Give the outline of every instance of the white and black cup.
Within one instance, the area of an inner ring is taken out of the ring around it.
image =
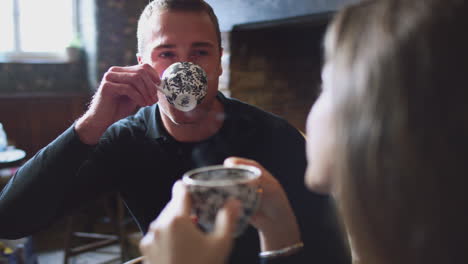
[[[161,85],[160,90],[165,94],[167,101],[180,111],[188,112],[194,109],[199,104],[200,104],[207,94],[208,81],[206,72],[199,66],[190,62],[176,62],[168,67],[163,73],[161,79]]]
[[[238,221],[234,236],[239,236],[245,229],[248,225],[250,218],[256,211],[260,201],[261,188],[259,184],[259,178],[262,172],[256,167],[244,165],[237,165],[232,167],[228,167],[221,165],[215,165],[192,170],[184,174],[183,181],[188,188],[192,202],[192,210],[197,217],[198,225],[203,231],[210,232],[213,230],[217,213],[224,205],[228,199],[232,198],[240,201],[242,209],[239,215]]]

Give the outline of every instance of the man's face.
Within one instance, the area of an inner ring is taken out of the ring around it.
[[[142,54],[138,56],[139,63],[147,63],[151,65],[161,77],[165,69],[175,62],[179,62],[186,61],[194,63],[202,67],[208,75],[208,89],[207,94],[203,102],[190,112],[183,112],[178,110],[169,104],[162,92],[158,91],[159,104],[163,113],[167,115],[174,123],[184,124],[195,123],[208,111],[213,107],[218,88],[218,80],[222,72],[221,63],[221,52],[214,26],[208,14],[200,12],[164,11],[153,15],[148,23],[145,42]]]

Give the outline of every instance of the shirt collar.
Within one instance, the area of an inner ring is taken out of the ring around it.
[[[174,140],[170,134],[167,131],[162,121],[159,106],[158,104],[154,104],[151,112],[155,113],[150,123],[148,130],[149,136],[158,140],[159,141],[168,142],[166,141]],[[231,112],[231,107],[228,100],[222,93],[218,91],[216,98],[219,100],[224,107],[224,111],[226,116],[230,116]],[[223,126],[225,125],[227,124],[223,124]]]

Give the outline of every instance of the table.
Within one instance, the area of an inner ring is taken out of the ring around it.
[[[23,150],[15,148],[10,146],[4,151],[0,151],[0,169],[8,168],[13,167],[19,166],[21,162],[25,157],[27,153]]]
[[[4,151],[0,151],[0,191],[1,191],[16,171],[18,166],[20,166],[22,162],[26,155],[25,151],[11,146],[10,146]]]
[[[34,252],[32,237],[26,237],[21,239],[13,240],[0,240],[0,263],[32,264],[38,264],[37,254]]]
[[[0,240],[0,249],[2,249],[0,256],[0,263],[16,263],[37,264],[37,257],[33,250],[32,241],[32,237],[26,237],[21,239],[13,240]],[[24,150],[18,149],[10,145],[5,151],[0,151],[0,170],[11,168],[13,169],[21,164],[22,160],[26,157],[26,153]],[[3,187],[2,185],[3,181],[3,175],[0,175],[0,192]],[[5,181],[7,181],[9,177],[6,177]]]

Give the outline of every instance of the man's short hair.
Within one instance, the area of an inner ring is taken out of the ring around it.
[[[165,11],[177,11],[200,12],[206,12],[209,16],[214,26],[217,37],[219,49],[221,49],[221,35],[218,20],[212,8],[209,4],[202,0],[153,0],[147,5],[140,16],[138,23],[137,34],[138,46],[137,46],[139,55],[143,52],[146,29],[147,23],[154,14],[158,12]]]

